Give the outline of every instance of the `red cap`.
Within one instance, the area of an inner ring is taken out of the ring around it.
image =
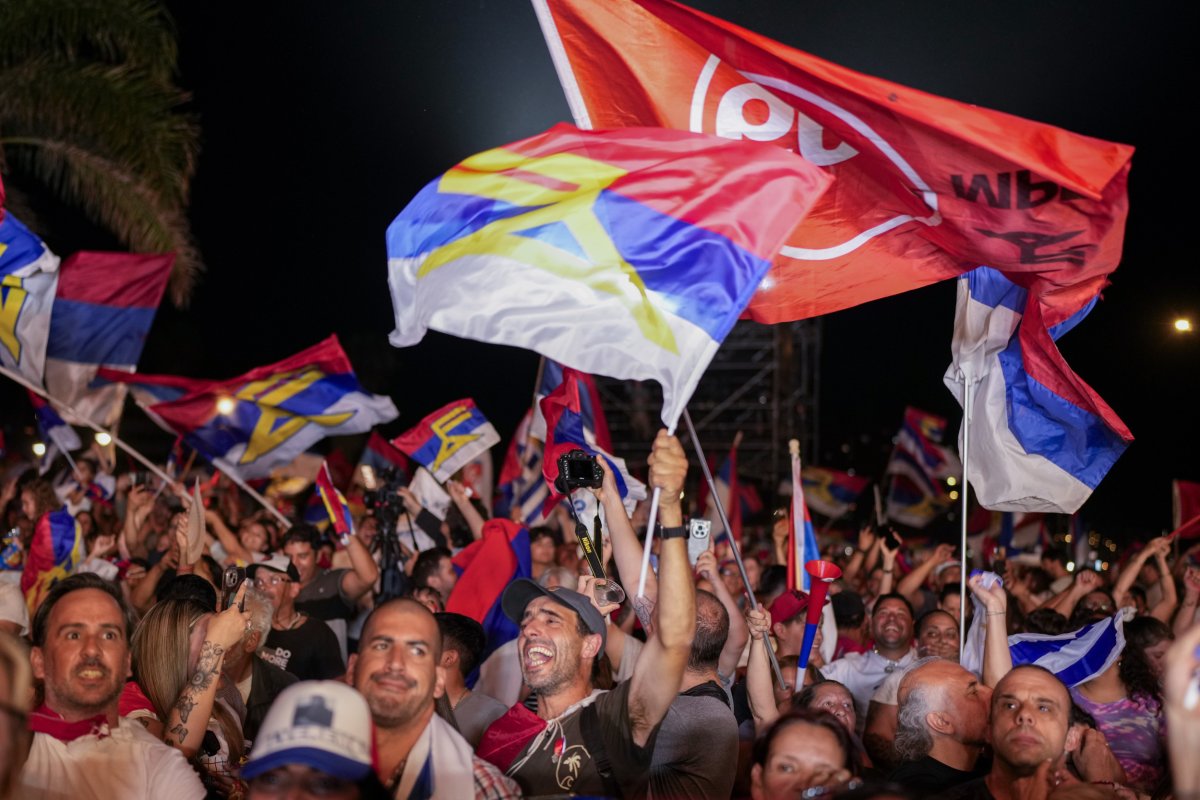
[[[786,623],[805,612],[808,606],[808,594],[798,590],[787,590],[777,597],[769,607],[772,623]]]

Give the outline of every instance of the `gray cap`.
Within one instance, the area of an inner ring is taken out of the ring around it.
[[[601,652],[606,644],[606,623],[599,611],[587,597],[578,592],[561,587],[546,589],[531,579],[521,578],[508,585],[501,598],[502,610],[508,618],[519,625],[529,603],[538,597],[546,597],[576,612],[589,631],[602,637]]]

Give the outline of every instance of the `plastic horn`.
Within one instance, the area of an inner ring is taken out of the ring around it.
[[[817,630],[821,622],[823,609],[830,584],[842,576],[842,570],[834,563],[820,560],[814,560],[806,562],[805,569],[811,579],[804,637],[799,658],[798,667],[801,673],[807,666]]]

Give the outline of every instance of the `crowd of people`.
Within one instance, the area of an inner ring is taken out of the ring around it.
[[[727,536],[689,554],[688,459],[678,440],[664,431],[651,443],[647,483],[660,493],[651,566],[640,594],[646,508],[627,513],[606,462],[595,497],[605,519],[599,559],[626,597],[618,603],[579,547],[588,530],[562,511],[524,536],[517,521],[496,519],[453,480],[445,521],[430,513],[406,487],[394,490],[412,528],[399,538],[369,508],[345,537],[298,522],[287,526],[217,478],[195,493],[130,474],[115,477],[103,457],[83,456],[56,479],[17,469],[3,484],[0,505],[9,538],[0,585],[0,798],[504,798],[557,796],[687,798],[981,798],[994,800],[1200,798],[1200,547],[1156,537],[1104,573],[1075,565],[1053,547],[963,573],[961,555],[946,544],[917,547],[872,526],[821,544],[843,573],[830,587],[810,652],[804,652],[811,596],[789,582],[787,515],[743,534],[740,566]],[[517,549],[518,572],[487,611],[469,615],[482,590],[455,557],[496,537]],[[1026,656],[1015,634],[1043,634],[1039,641],[1095,640],[1094,661],[1069,667]],[[963,608],[973,635],[959,642]],[[49,534],[76,525],[77,539]]]

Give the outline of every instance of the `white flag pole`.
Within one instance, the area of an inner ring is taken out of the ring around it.
[[[969,427],[971,408],[971,384],[969,370],[963,369],[962,374],[964,391],[963,396],[963,444],[961,458],[963,469],[961,488],[962,498],[960,549],[960,616],[959,620],[960,646],[960,662],[962,658],[966,640],[966,604],[969,591],[967,585],[968,576],[967,565],[968,492],[967,467],[969,455]]]
[[[656,486],[653,490],[642,557],[641,571],[639,577],[636,598],[644,598],[644,593],[647,575],[650,568],[650,559],[652,547],[653,535],[661,493],[661,488]],[[675,425],[668,429],[668,435],[674,435]]]

